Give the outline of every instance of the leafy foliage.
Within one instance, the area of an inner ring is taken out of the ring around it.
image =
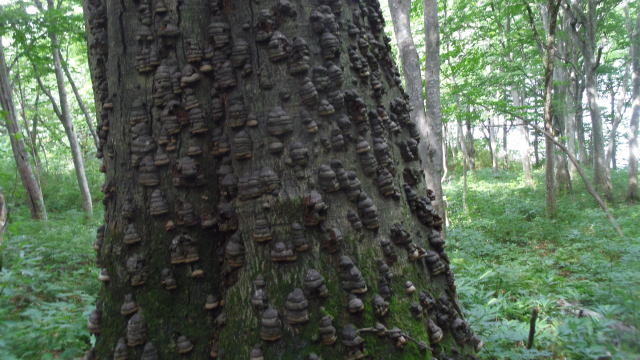
[[[593,359],[610,353],[614,359],[630,359],[639,354],[640,320],[636,298],[640,297],[640,264],[636,261],[640,248],[640,229],[633,225],[633,219],[640,217],[640,206],[621,205],[614,210],[629,238],[618,238],[596,206],[580,186],[574,194],[566,194],[559,198],[559,214],[555,220],[544,217],[544,199],[542,186],[532,189],[525,186],[518,173],[507,172],[497,175],[487,170],[479,170],[470,180],[468,213],[463,211],[460,181],[448,184],[449,212],[453,224],[448,234],[449,253],[454,265],[460,297],[471,323],[487,345],[480,356],[484,359]],[[530,313],[535,306],[540,309],[534,350],[526,350]],[[586,309],[599,313],[598,317],[577,317],[575,311]],[[622,190],[625,174],[617,173],[615,179]]]

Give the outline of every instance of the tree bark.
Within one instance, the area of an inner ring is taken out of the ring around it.
[[[423,156],[423,168],[426,174],[427,186],[435,192],[437,201],[433,203],[442,218],[444,215],[443,198],[441,182],[443,169],[441,149],[442,145],[442,137],[441,130],[434,133],[434,126],[432,122],[437,121],[441,126],[439,90],[439,40],[427,39],[433,43],[426,42],[428,60],[434,61],[434,55],[429,53],[434,51],[438,61],[435,75],[431,65],[426,66],[427,90],[427,97],[436,95],[437,99],[427,99],[427,105],[437,106],[436,111],[425,111],[425,106],[419,57],[412,36],[410,20],[410,14],[411,0],[402,0],[398,1],[389,1],[389,6],[403,70],[406,88],[412,107],[411,115],[417,125],[423,140],[418,146]],[[435,19],[435,26],[430,22],[426,23],[425,32],[428,38],[434,35],[429,35],[429,31],[436,31],[435,37],[439,37],[436,12]],[[433,146],[439,146],[435,152]],[[439,135],[440,141],[436,141]],[[435,76],[435,80],[430,80]]]
[[[33,219],[40,220],[47,220],[47,215],[41,189],[33,173],[18,124],[12,94],[9,73],[5,60],[4,48],[0,37],[0,104],[4,112],[5,125],[9,134],[12,149],[18,172],[27,195],[30,212]]]
[[[521,154],[521,161],[523,169],[523,174],[525,181],[528,186],[533,187],[534,184],[532,175],[531,154],[531,145],[530,134],[526,124],[521,124],[518,128],[524,141],[524,149]],[[524,102],[522,96],[520,92],[516,87],[511,87],[511,93],[512,103],[515,109],[520,109],[524,106]]]
[[[636,9],[637,13],[634,31],[630,32],[631,36],[631,44],[632,74],[632,113],[630,123],[629,150],[629,156],[628,185],[626,197],[628,201],[640,201],[640,194],[638,190],[638,160],[640,156],[640,147],[638,143],[638,132],[640,120],[640,10]]]
[[[569,80],[565,63],[559,59],[567,59],[567,38],[560,38],[558,42],[557,51],[558,55],[555,60],[557,63],[554,68],[554,79],[553,83],[554,91],[555,115],[554,113],[555,127],[558,133],[558,137],[565,145],[569,142],[566,130],[567,125],[568,82]],[[561,191],[571,191],[572,187],[567,155],[559,151],[555,151],[555,163],[556,167],[555,171],[557,188]],[[562,31],[568,31],[569,24],[566,16],[562,18],[561,26]]]
[[[544,130],[555,137],[553,126],[554,109],[553,104],[553,85],[555,54],[556,50],[555,39],[557,24],[558,13],[561,0],[548,0],[547,5],[548,24],[544,57],[544,82],[545,86],[544,105]],[[548,217],[555,217],[556,213],[555,183],[554,164],[554,143],[550,136],[545,136],[545,189],[546,209]]]
[[[582,102],[584,95],[585,89],[583,75],[582,78],[577,80],[576,84],[576,88],[574,103],[576,106],[575,120],[577,137],[577,144],[578,150],[577,154],[580,162],[583,164],[589,163],[589,153],[588,148],[586,144],[586,139],[584,121],[584,110],[582,106]]]
[[[459,142],[463,156],[463,209],[468,212],[468,205],[467,201],[468,195],[468,187],[467,174],[469,167],[468,160],[470,158],[466,155],[468,152],[466,141],[463,130],[462,122],[459,119],[457,122],[457,130]]]
[[[440,85],[440,33],[438,17],[438,0],[424,0],[425,52],[426,119],[426,132],[422,143],[426,154],[423,158],[423,167],[426,172],[427,186],[435,192],[436,198],[435,206],[441,217],[445,217],[445,207],[443,197],[443,191],[441,182],[443,173],[442,130],[443,125],[442,120]]]
[[[508,136],[509,126],[505,117],[503,120],[502,133],[503,137],[502,142],[502,149],[504,164],[507,170],[509,166],[508,161],[509,163],[508,154]]]
[[[492,171],[497,174],[498,170],[498,158],[497,139],[496,132],[497,128],[492,116],[491,115],[487,121],[488,127],[487,125],[488,140],[490,153],[492,164]]]
[[[468,168],[473,171],[476,167],[475,156],[475,144],[473,134],[473,127],[469,118],[465,119],[466,133],[465,132],[466,149]]]
[[[93,353],[101,360],[124,353],[135,359],[152,346],[160,359],[178,358],[180,351],[192,358],[253,359],[306,359],[312,351],[326,359],[359,358],[375,349],[378,359],[433,356],[445,358],[456,352],[464,354],[482,345],[465,323],[457,303],[453,279],[441,241],[441,220],[431,205],[417,151],[418,125],[410,119],[410,104],[403,95],[378,1],[331,1],[320,7],[301,0],[271,2],[196,0],[183,3],[171,1],[137,4],[116,1],[86,0],[85,7],[91,69],[99,117],[100,141],[105,171],[105,222],[96,244],[104,284],[89,329],[98,335]],[[424,310],[409,318],[413,287],[425,292]],[[378,320],[388,329],[399,327],[408,343],[403,350],[392,351],[396,332],[373,328]],[[395,305],[386,317],[385,297]],[[392,263],[394,278],[382,264]],[[334,329],[339,337],[337,346],[322,345],[335,342]]]
[[[609,201],[613,201],[613,196],[611,180],[609,169],[606,159],[604,144],[603,128],[601,112],[597,102],[598,97],[597,84],[597,68],[599,64],[599,57],[597,48],[596,31],[596,0],[590,0],[586,1],[587,7],[586,12],[573,0],[565,0],[568,4],[566,13],[574,19],[582,24],[581,31],[572,26],[572,32],[577,41],[584,60],[585,86],[590,113],[592,127],[591,131],[592,139],[594,177],[594,181],[599,189],[604,192],[605,198]]]
[[[64,74],[62,68],[62,60],[60,50],[60,43],[56,34],[53,30],[48,30],[48,36],[51,42],[51,48],[54,72],[57,86],[59,101],[59,107],[56,111],[55,105],[55,101],[51,95],[46,89],[40,78],[38,78],[39,86],[46,92],[52,103],[52,105],[62,124],[69,143],[76,176],[82,200],[82,206],[85,213],[88,217],[92,216],[93,210],[92,200],[85,170],[83,157],[76,133],[74,129],[68,102],[66,89],[64,81]],[[46,11],[40,0],[36,0],[35,4],[42,13]],[[47,0],[47,10],[54,10],[54,5],[53,0]]]

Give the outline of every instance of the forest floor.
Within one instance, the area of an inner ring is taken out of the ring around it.
[[[534,189],[525,186],[517,171],[494,174],[487,170],[480,170],[470,177],[467,211],[463,209],[461,180],[446,184],[451,224],[448,234],[448,252],[453,264],[460,300],[474,329],[486,344],[479,356],[485,359],[640,359],[640,252],[640,205],[617,204],[612,208],[626,235],[625,239],[618,238],[592,200],[578,184],[574,193],[559,195],[559,215],[553,221],[544,216],[544,199],[541,178]],[[58,174],[45,186],[50,220],[44,224],[30,221],[26,209],[11,202],[10,224],[0,253],[0,359],[71,359],[80,355],[90,341],[85,325],[99,287],[92,246],[96,228],[102,215],[99,209],[93,219],[86,219],[74,203],[74,181],[71,175]],[[540,310],[535,345],[531,351],[525,348],[531,311],[535,306]],[[21,191],[14,186],[15,172],[0,170],[0,187],[10,199]],[[624,173],[617,173],[614,178],[617,189],[624,189]],[[593,316],[577,317],[579,310],[591,312]]]

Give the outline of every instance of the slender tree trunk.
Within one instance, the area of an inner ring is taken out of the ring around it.
[[[442,182],[446,181],[449,172],[448,165],[448,156],[449,158],[447,141],[448,137],[448,130],[447,123],[443,123],[442,125],[443,135],[442,147],[443,161],[443,167]],[[446,204],[445,202],[445,206],[446,208]]]
[[[487,129],[488,135],[488,141],[492,164],[492,171],[497,174],[498,170],[498,155],[497,144],[496,127],[496,123],[491,115],[487,121],[488,125]]]
[[[584,96],[585,87],[584,84],[584,79],[578,81],[576,85],[577,89],[576,90],[574,103],[576,104],[576,109],[575,120],[577,137],[578,155],[580,161],[583,165],[589,163],[589,155],[588,148],[586,144],[586,139],[584,123],[584,109],[582,106],[582,100]]]
[[[546,47],[544,57],[544,82],[545,86],[544,107],[544,129],[555,137],[553,126],[554,109],[553,106],[553,85],[555,54],[556,50],[555,45],[555,37],[557,26],[558,11],[560,4],[560,0],[548,0],[547,6],[548,24],[546,40]],[[546,209],[548,217],[555,217],[556,213],[555,183],[554,164],[554,144],[552,140],[549,136],[545,136],[545,187]]]
[[[554,112],[555,128],[558,133],[558,137],[564,144],[568,143],[566,129],[567,117],[568,81],[569,81],[565,63],[556,59],[565,59],[567,56],[567,38],[560,38],[558,42],[557,51],[558,55],[555,60],[557,64],[554,68],[554,79],[553,83],[554,91]],[[566,154],[559,151],[555,151],[555,163],[556,167],[555,171],[557,188],[561,191],[571,191],[572,187],[570,174],[568,164],[569,162]],[[561,26],[564,31],[569,29],[565,28],[570,25],[567,20],[567,15],[562,20]]]
[[[5,60],[4,48],[0,37],[0,104],[4,112],[5,125],[8,131],[11,145],[18,172],[27,195],[30,212],[33,219],[40,220],[47,220],[47,215],[41,189],[34,175],[33,171],[29,162],[29,158],[21,135],[16,117],[16,113],[12,95],[9,73]]]
[[[540,164],[540,155],[539,146],[540,142],[539,139],[539,135],[537,131],[535,131],[534,134],[533,149],[534,147],[534,157],[535,161],[534,162],[534,166],[538,167]]]
[[[97,150],[99,144],[98,137],[92,117],[84,102],[70,71],[67,62],[62,62],[62,68],[75,96],[76,101],[82,112],[91,135],[95,146]]]
[[[17,70],[16,75],[16,79],[18,91],[18,99],[20,106],[20,114],[22,118],[24,128],[27,134],[28,142],[28,148],[35,165],[35,173],[36,181],[41,185],[42,167],[37,146],[37,117],[34,117],[33,125],[30,126],[26,111],[26,101],[24,91],[22,84],[22,78],[18,66],[16,66]],[[36,97],[36,104],[39,100],[39,91]]]
[[[577,149],[577,144],[576,118],[578,110],[577,108],[579,105],[575,103],[574,87],[575,77],[577,76],[573,70],[569,72],[569,84],[566,88],[568,92],[566,97],[567,107],[567,113],[565,119],[565,129],[567,149],[574,157],[578,158]],[[577,171],[572,162],[569,162],[569,174],[571,178],[575,178],[577,175]],[[567,52],[572,52],[572,47],[569,42],[567,45]]]
[[[587,102],[589,107],[592,126],[591,132],[592,136],[592,149],[594,176],[594,181],[599,189],[604,192],[605,198],[609,201],[613,201],[613,196],[611,180],[609,169],[606,159],[604,144],[603,128],[601,112],[597,102],[598,98],[597,83],[597,68],[599,64],[599,55],[597,55],[596,24],[596,0],[586,0],[587,8],[584,12],[581,4],[577,4],[574,0],[567,0],[571,6],[567,8],[567,14],[581,23],[582,27],[579,31],[572,27],[572,32],[579,43],[579,47],[584,59],[585,87],[587,95]]]
[[[70,148],[77,180],[82,199],[82,206],[85,213],[89,218],[92,214],[93,210],[92,200],[85,170],[83,156],[73,124],[69,107],[62,68],[62,61],[60,51],[60,44],[57,36],[54,31],[49,31],[48,35],[51,42],[51,47],[54,71],[56,79],[59,101],[59,117],[65,131]],[[47,0],[48,9],[54,9],[53,0]],[[44,6],[37,0],[35,4],[39,7],[40,11],[44,11]]]
[[[427,10],[425,10],[425,25],[427,60],[428,64],[435,64],[426,66],[427,108],[425,112],[425,102],[423,96],[422,78],[418,54],[412,36],[410,21],[410,14],[411,0],[400,0],[398,1],[389,1],[389,5],[395,34],[402,64],[406,87],[412,107],[412,117],[417,125],[422,137],[419,147],[423,160],[423,168],[426,174],[427,186],[435,192],[437,201],[433,203],[440,216],[444,217],[443,197],[441,184],[442,174],[442,138],[440,109],[439,68],[439,36],[437,20],[437,4],[435,16],[431,14],[427,23]],[[431,39],[434,35],[436,39]]]
[[[427,186],[435,191],[437,200],[435,204],[439,214],[444,218],[445,213],[442,186],[441,181],[443,172],[442,131],[442,120],[440,86],[440,33],[438,17],[438,0],[424,0],[425,52],[425,65],[426,123],[428,135],[423,141],[427,156],[423,156],[427,179]]]
[[[106,173],[105,226],[101,228],[96,246],[104,284],[88,328],[97,335],[94,353],[98,359],[119,358],[140,359],[145,350],[161,359],[178,359],[181,353],[192,359],[304,359],[313,352],[325,359],[358,359],[373,352],[380,359],[398,359],[393,332],[376,327],[376,321],[388,329],[400,328],[408,342],[400,356],[413,358],[463,356],[481,345],[462,318],[441,237],[442,221],[431,205],[417,151],[418,130],[410,115],[410,103],[404,96],[390,50],[378,1],[330,1],[321,6],[305,0],[269,2],[192,0],[187,2],[130,2],[87,0],[85,4],[92,78],[98,107],[106,110],[99,116],[101,149]],[[412,298],[404,295],[406,281],[425,294],[420,319],[409,317]],[[394,311],[382,319],[391,299]],[[386,263],[393,263],[393,281]]]
[[[466,140],[464,134],[462,123],[459,119],[457,122],[457,130],[459,142],[463,156],[463,208],[466,213],[468,210],[468,205],[467,201],[468,195],[468,184],[467,177],[468,165],[469,165],[468,161],[469,157],[465,155],[468,151]]]
[[[530,134],[528,128],[526,124],[522,124],[517,126],[517,127],[520,132],[523,139],[524,139],[523,150],[521,153],[521,161],[523,169],[523,174],[525,182],[528,186],[533,187],[532,167],[531,162],[531,145]],[[511,90],[512,105],[517,109],[521,109],[524,105],[524,101],[520,92],[516,87],[512,87]]]
[[[640,194],[638,190],[638,160],[640,157],[640,147],[638,141],[638,132],[640,120],[640,10],[636,9],[637,12],[636,17],[635,28],[631,33],[631,50],[630,48],[632,63],[632,113],[630,123],[629,150],[629,173],[627,195],[626,197],[628,201],[640,201]]]
[[[476,167],[475,154],[475,144],[473,134],[473,128],[470,120],[465,118],[466,134],[465,133],[466,148],[467,160],[469,169],[473,171]]]
[[[503,120],[502,135],[503,135],[502,144],[502,148],[503,158],[506,170],[507,168],[508,170],[508,161],[509,163],[508,154],[508,135],[509,127],[506,120],[506,116]]]

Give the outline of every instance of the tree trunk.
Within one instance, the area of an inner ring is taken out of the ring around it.
[[[326,359],[359,358],[375,349],[377,358],[449,356],[455,352],[466,353],[482,345],[463,320],[440,234],[442,221],[431,205],[417,151],[418,125],[410,120],[410,106],[401,89],[378,1],[331,1],[320,7],[301,0],[275,2],[273,8],[250,0],[230,1],[193,0],[188,2],[159,1],[131,6],[128,2],[89,0],[85,3],[92,77],[100,118],[100,141],[106,175],[105,226],[100,229],[96,245],[104,286],[88,326],[97,336],[94,354],[101,359],[127,354],[132,360],[153,352],[161,359],[178,358],[181,352],[192,358],[253,359],[306,359],[312,351]],[[425,292],[422,310],[414,306],[416,317],[409,317],[414,287]],[[391,348],[408,340],[401,356]],[[393,263],[393,279],[384,263]],[[392,297],[393,310],[383,318]],[[399,340],[393,326],[405,333]],[[379,320],[387,330],[374,326]]]
[[[427,132],[422,134],[425,138],[421,144],[426,152],[423,158],[423,167],[426,172],[426,185],[435,192],[436,198],[435,206],[440,216],[444,218],[445,211],[442,186],[441,182],[443,173],[442,130],[441,96],[440,91],[440,33],[438,17],[438,0],[424,0],[425,51],[426,121]]]
[[[67,97],[64,80],[64,75],[61,66],[61,60],[59,48],[59,44],[57,37],[54,33],[50,33],[50,37],[52,44],[53,63],[54,67],[59,99],[60,103],[61,121],[69,142],[71,152],[76,176],[82,199],[82,206],[87,216],[91,216],[93,212],[92,200],[88,183],[86,176],[83,157],[71,117]]]
[[[473,128],[470,119],[465,119],[466,131],[465,137],[466,145],[466,150],[468,166],[469,170],[475,170],[476,166],[475,159],[475,146],[473,134]]]
[[[92,117],[84,102],[70,71],[67,62],[62,62],[62,68],[69,83],[71,87],[77,102],[85,118],[85,120],[95,145],[96,150],[99,144],[98,137]]]
[[[574,92],[576,87],[574,86],[577,76],[576,72],[572,69],[569,73],[569,84],[566,88],[568,93],[566,97],[567,107],[567,111],[565,119],[565,129],[567,148],[570,153],[575,157],[578,158],[577,149],[577,142],[576,119],[579,104],[576,104]],[[571,161],[569,164],[569,173],[571,178],[575,178],[577,175],[577,170]],[[570,57],[573,50],[573,48],[570,43],[567,43],[567,51]]]
[[[586,139],[584,123],[584,110],[582,106],[582,101],[585,89],[584,80],[578,80],[576,87],[577,87],[575,95],[574,103],[576,106],[575,121],[577,137],[578,156],[581,163],[584,164],[589,164],[589,155],[588,148],[586,144]]]
[[[468,195],[468,188],[467,173],[469,168],[468,166],[469,162],[468,161],[469,157],[467,156],[468,150],[463,131],[462,121],[458,120],[457,123],[457,130],[459,142],[463,156],[463,209],[468,212],[468,205],[467,201]]]
[[[503,158],[506,170],[507,169],[508,169],[508,139],[508,135],[509,127],[506,120],[506,116],[503,120],[502,133],[503,137],[502,142],[502,148]]]
[[[492,164],[492,171],[497,174],[498,171],[498,152],[497,145],[496,127],[496,123],[491,115],[487,121],[488,125],[487,129],[488,131],[488,141]]]
[[[520,132],[524,142],[523,150],[521,154],[521,161],[523,169],[523,175],[525,182],[528,186],[533,186],[532,168],[531,161],[531,145],[530,134],[528,128],[525,123],[517,126]],[[512,87],[511,90],[512,105],[517,109],[522,109],[524,102],[520,91],[516,87]]]
[[[40,220],[47,220],[47,215],[41,189],[33,173],[18,124],[12,94],[9,73],[5,60],[4,48],[0,37],[0,104],[4,112],[5,125],[9,134],[12,149],[18,172],[27,195],[30,212],[33,219]]]
[[[433,44],[427,43],[427,56],[433,60],[433,54],[429,53],[436,51],[438,66],[426,66],[427,90],[427,96],[437,96],[437,99],[428,99],[426,104],[437,101],[433,106],[437,106],[436,114],[429,110],[425,111],[425,102],[423,96],[422,78],[418,54],[412,36],[410,21],[410,14],[411,0],[401,0],[399,1],[389,1],[389,5],[395,34],[402,64],[407,93],[412,106],[411,116],[418,126],[422,140],[419,146],[423,161],[423,168],[426,174],[427,186],[435,191],[437,201],[433,203],[442,218],[444,214],[441,180],[442,176],[441,130],[434,132],[433,121],[437,121],[441,127],[439,95],[439,42],[437,38]],[[429,39],[429,31],[435,31],[435,37],[439,36],[437,24],[437,12],[435,18],[435,26],[429,26],[432,22],[426,23],[425,33],[427,34],[427,41],[434,41]],[[429,83],[429,78],[437,77],[434,82]],[[432,86],[435,91],[435,95],[433,90],[429,91]],[[439,135],[440,141],[435,141]],[[437,115],[437,119],[433,119],[434,115]],[[435,75],[433,67],[437,70]],[[435,145],[438,149],[434,150]]]
[[[548,23],[546,41],[546,46],[544,56],[544,82],[545,86],[544,105],[544,129],[555,137],[553,126],[554,109],[553,104],[553,86],[555,54],[556,50],[555,45],[555,37],[557,26],[557,16],[561,0],[548,0],[547,7]],[[555,217],[556,213],[555,183],[554,164],[554,144],[550,136],[545,136],[545,187],[546,209],[548,217]]]
[[[554,79],[553,83],[554,93],[554,112],[555,128],[558,133],[558,138],[566,145],[568,141],[568,137],[566,131],[566,125],[568,116],[567,111],[568,89],[567,85],[569,81],[565,63],[557,59],[567,59],[567,42],[566,38],[561,38],[557,47],[558,56],[555,60],[557,63],[554,69]],[[572,187],[567,155],[560,151],[555,151],[555,163],[556,167],[555,171],[557,188],[561,191],[571,191]],[[567,27],[569,26],[566,15],[562,20],[561,26],[563,31],[568,31]]]
[[[74,129],[72,120],[64,81],[65,77],[62,68],[62,59],[60,51],[60,43],[56,33],[52,30],[48,30],[48,36],[51,42],[51,48],[53,61],[53,65],[57,86],[59,101],[59,109],[55,109],[56,105],[51,93],[47,93],[52,103],[52,105],[62,124],[69,142],[73,162],[77,180],[82,199],[82,207],[88,217],[92,216],[93,210],[92,200],[88,183],[86,176],[83,157],[76,133]],[[40,0],[36,0],[35,4],[42,13],[46,11]],[[47,0],[47,11],[54,9],[54,5],[53,0]],[[39,86],[45,91],[46,89],[41,81],[38,77]]]
[[[585,2],[587,5],[586,13],[582,8],[575,0],[571,0],[567,14],[581,23],[582,27],[579,31],[572,27],[573,33],[578,42],[584,60],[585,88],[587,95],[587,102],[589,107],[592,126],[591,132],[592,136],[592,149],[594,176],[594,181],[599,189],[604,192],[605,198],[609,201],[613,201],[613,197],[611,179],[608,165],[606,159],[604,144],[603,128],[601,112],[597,102],[598,98],[597,81],[597,68],[599,64],[599,54],[597,57],[596,22],[596,0],[589,0]]]
[[[0,191],[0,246],[2,245],[3,241],[3,235],[7,224],[8,210],[6,203],[6,201],[2,193]],[[2,268],[2,264],[0,261],[0,269]]]
[[[632,79],[632,113],[630,123],[629,150],[629,168],[627,196],[626,197],[628,201],[640,201],[640,194],[638,190],[638,160],[640,156],[640,147],[638,143],[638,133],[640,118],[640,10],[636,9],[637,13],[636,18],[635,28],[633,32],[629,32],[631,35],[631,48],[632,70],[633,74]]]

